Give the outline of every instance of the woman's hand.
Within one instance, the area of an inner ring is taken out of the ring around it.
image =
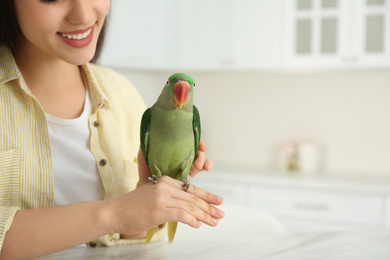
[[[217,225],[219,219],[223,217],[224,213],[211,205],[222,205],[223,198],[217,196],[200,189],[193,185],[188,193],[183,192],[183,182],[164,177],[159,178],[155,186],[149,182],[148,178],[151,174],[144,157],[140,148],[138,152],[138,165],[139,179],[136,190],[123,196],[122,200],[127,196],[134,197],[134,202],[138,202],[137,204],[140,209],[138,214],[136,209],[132,211],[139,217],[141,222],[132,221],[132,223],[136,223],[140,225],[130,226],[127,228],[118,228],[125,231],[120,232],[122,238],[130,239],[135,238],[144,238],[146,235],[146,230],[169,221],[179,221],[196,228],[200,226],[200,222],[213,226]],[[211,159],[206,158],[206,154],[207,146],[201,138],[199,145],[198,153],[190,172],[190,179],[203,170],[208,171],[213,168],[213,163]],[[164,207],[170,208],[163,217]],[[172,197],[165,197],[171,192]],[[164,203],[172,200],[170,205]],[[172,204],[179,206],[171,208]],[[131,227],[132,231],[128,230]]]
[[[113,222],[113,232],[127,235],[131,235],[137,234],[137,238],[144,237],[145,231],[159,225],[169,221],[187,224],[195,228],[199,228],[202,222],[211,226],[216,226],[218,222],[224,215],[224,213],[212,205],[221,205],[224,200],[220,197],[212,194],[192,185],[190,190],[186,193],[182,182],[163,175],[156,182],[156,184],[148,183],[129,193],[117,198],[113,199],[107,201]],[[130,238],[129,236],[122,237]]]
[[[197,156],[192,166],[189,176],[190,179],[194,177],[199,173],[204,170],[207,171],[211,170],[213,167],[213,162],[211,159],[207,158],[206,157],[206,153],[207,147],[203,139],[201,139],[199,145]]]
[[[151,173],[148,167],[145,159],[142,152],[141,147],[140,148],[138,154],[138,160],[137,158],[138,164],[138,166],[139,180],[137,184],[137,188],[138,188],[145,184],[150,183],[148,180],[148,177],[151,177]]]

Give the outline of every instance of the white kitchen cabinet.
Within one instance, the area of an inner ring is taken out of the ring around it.
[[[263,207],[277,213],[292,216],[298,218],[305,218],[322,221],[321,220],[343,221],[351,223],[359,223],[371,225],[380,225],[382,216],[382,205],[383,201],[381,197],[373,196],[363,196],[348,194],[331,193],[323,191],[315,192],[310,192],[291,189],[283,190],[277,190],[264,187],[256,187],[253,191],[252,195],[258,198],[253,204],[254,207]]]
[[[390,0],[360,0],[358,1],[354,1],[354,14],[355,20],[352,28],[354,36],[355,42],[353,45],[353,55],[352,57],[357,65],[371,66],[378,67],[390,65]]]
[[[252,189],[251,196],[258,198],[253,201],[252,207],[261,208],[273,213],[277,217],[289,223],[291,227],[289,231],[300,232],[301,230],[291,225],[294,220],[297,225],[301,222],[300,226],[307,225],[308,223],[312,226],[312,230],[315,231],[315,224],[318,224],[323,232],[325,225],[329,230],[351,228],[378,228],[383,225],[382,221],[383,197],[374,195],[373,196],[354,194],[344,194],[339,192],[332,192],[324,190],[313,191],[288,189],[281,190],[277,189],[258,186]]]
[[[172,17],[172,13],[175,13],[175,5],[173,0],[141,0],[116,0],[111,2],[111,10],[108,19],[108,26],[103,51],[100,60],[102,64],[115,67],[157,69],[167,66],[167,61],[169,61],[169,45]]]
[[[280,0],[204,0],[200,1],[194,0],[117,0],[112,2],[112,14],[109,18],[108,32],[101,60],[101,64],[117,67],[139,68],[163,70],[207,70],[275,68],[280,65],[281,27],[279,16],[280,12]]]
[[[286,9],[286,42],[285,65],[289,67],[296,66],[339,66],[344,64],[346,58],[350,56],[350,51],[349,40],[352,36],[348,30],[351,15],[348,0],[336,0],[332,1],[316,0],[296,0],[292,1],[285,1]]]
[[[280,51],[283,44],[282,40],[281,5],[280,0],[231,0],[231,9],[229,12],[230,21],[227,25],[230,30],[227,41],[229,42],[230,54],[227,58],[231,60],[232,67],[238,69],[271,69],[278,68],[281,64],[281,55]]]
[[[175,50],[175,57],[177,67],[185,69],[216,69],[220,67],[227,56],[226,26],[228,5],[229,1],[223,0],[196,1],[192,0],[182,0],[178,2],[179,10],[177,14],[178,27],[176,35],[172,35],[172,46]]]
[[[285,63],[287,67],[335,67],[345,68],[389,66],[390,64],[389,40],[390,32],[389,28],[390,22],[390,0],[295,0],[293,1],[285,1],[286,18],[286,34]]]
[[[279,19],[280,5],[279,1],[259,0],[214,0],[206,1],[182,0],[180,3],[180,39],[177,43],[180,56],[177,66],[192,69],[244,69],[271,68],[279,65],[280,27]]]
[[[209,0],[114,0],[112,4],[112,11],[110,16],[107,36],[100,63],[108,66],[154,70],[248,70],[292,68],[333,68],[390,67],[390,0]]]
[[[250,207],[268,212],[274,216],[292,233],[311,232],[318,232],[367,228],[382,228],[389,227],[390,219],[390,179],[374,181],[360,178],[358,176],[344,177],[316,175],[308,176],[293,176],[274,172],[250,173],[243,171],[228,171],[213,173],[201,174],[194,179],[194,184],[201,188],[226,198],[224,203],[231,205],[237,205]]]
[[[385,204],[386,206],[384,207],[386,207],[384,215],[385,222],[385,226],[386,228],[390,228],[390,198],[389,196],[386,200]]]

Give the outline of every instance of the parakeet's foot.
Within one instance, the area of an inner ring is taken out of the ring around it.
[[[187,188],[185,190],[187,193],[189,191],[191,187],[191,182],[187,179],[189,178],[182,180],[184,184],[183,183],[183,187]]]
[[[151,176],[153,177],[148,177],[148,180],[154,184],[156,184],[156,179],[157,181],[158,177],[154,175]]]

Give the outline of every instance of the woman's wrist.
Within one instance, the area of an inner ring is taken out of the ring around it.
[[[99,224],[104,230],[106,235],[107,234],[117,233],[116,230],[117,216],[115,208],[115,199],[107,199],[109,200],[103,200],[98,202],[102,204],[100,205],[98,214],[99,216]]]

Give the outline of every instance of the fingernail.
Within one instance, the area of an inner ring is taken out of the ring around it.
[[[223,198],[219,196],[216,196],[215,198],[216,202],[222,202],[223,200]]]
[[[211,167],[210,162],[206,162],[205,167],[208,171]]]
[[[217,215],[220,217],[224,217],[225,213],[226,212],[222,212],[224,211],[218,209],[217,211]]]
[[[197,228],[201,227],[201,222],[199,220],[196,225],[196,229]]]
[[[212,217],[211,222],[216,225],[217,223],[218,225],[218,220],[214,218],[213,219]]]

